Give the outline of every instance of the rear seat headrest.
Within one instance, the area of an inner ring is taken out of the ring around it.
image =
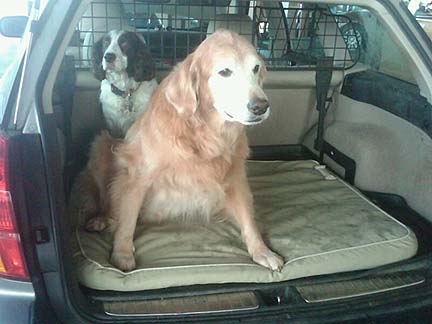
[[[251,18],[247,15],[243,14],[220,14],[215,16],[215,19],[210,21],[207,28],[207,35],[211,34],[220,28],[224,28],[235,32],[248,38],[250,38],[253,33],[253,22]]]

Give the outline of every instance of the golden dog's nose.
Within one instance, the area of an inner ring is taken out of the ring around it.
[[[269,106],[269,104],[268,100],[260,98],[256,98],[258,99],[251,100],[248,104],[247,107],[250,112],[258,116],[264,114],[267,110]]]

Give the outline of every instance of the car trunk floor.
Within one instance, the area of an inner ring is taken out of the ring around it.
[[[79,283],[91,289],[119,291],[134,291],[201,284],[242,283],[268,283],[324,274],[367,269],[403,260],[415,256],[417,249],[417,238],[409,228],[393,218],[371,202],[360,193],[313,160],[297,161],[248,161],[249,182],[254,196],[257,223],[268,245],[285,259],[285,264],[281,272],[273,272],[256,264],[251,260],[243,243],[237,226],[220,215],[207,224],[181,224],[177,223],[155,224],[138,224],[134,240],[137,268],[130,272],[123,272],[108,263],[112,246],[112,237],[108,232],[90,233],[83,229],[84,216],[80,212],[83,198],[75,186],[70,199],[70,215],[76,220],[74,249]]]

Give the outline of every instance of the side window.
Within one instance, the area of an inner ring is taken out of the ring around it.
[[[403,0],[403,4],[407,5],[407,9],[415,18],[420,27],[424,30],[425,33],[429,38],[432,42],[432,1],[408,0]]]
[[[356,35],[360,38],[361,54],[360,62],[364,63],[367,69],[366,71],[359,71],[346,76],[341,90],[342,94],[354,100],[370,104],[404,119],[431,135],[431,105],[422,95],[415,78],[416,69],[412,60],[400,45],[400,41],[392,40],[392,34],[389,30],[373,13],[364,8],[355,6],[336,6],[333,10],[340,12],[351,17],[357,30],[352,30],[344,34],[345,40],[348,44],[352,35]]]
[[[359,58],[358,45],[351,48],[345,43],[339,29],[341,25],[351,26],[351,20],[342,14],[337,15],[325,5],[306,3],[294,3],[286,1],[267,5],[256,5],[249,14],[256,24],[257,46],[258,52],[268,61],[269,65],[281,68],[287,67],[296,68],[313,68],[322,57],[332,57],[335,68],[346,69],[356,64]],[[356,37],[352,41],[357,42]]]
[[[360,49],[360,62],[365,64],[375,71],[380,72],[399,79],[413,83],[415,83],[408,61],[401,50],[392,39],[387,31],[374,14],[365,8],[358,6],[339,5],[331,7],[331,11],[338,15],[343,15],[349,17],[352,22],[351,26],[343,25],[339,26],[341,32],[348,47],[351,51],[358,46]]]
[[[19,55],[19,49],[21,41],[21,38],[7,37],[0,35],[0,78],[4,75],[7,69],[11,66]],[[6,1],[2,2],[3,6],[0,6],[0,18],[11,16],[29,16],[32,6],[32,2],[24,0],[16,0],[7,4]],[[39,2],[39,16],[42,14],[48,0],[43,0]]]
[[[18,53],[19,43],[20,45],[21,39],[19,38],[15,38],[5,37],[0,34],[0,41],[2,45],[0,47],[0,77],[4,74],[9,65],[13,62]],[[26,16],[28,13],[28,9],[25,1],[18,1],[12,6],[2,6],[0,17],[9,16],[19,15]]]

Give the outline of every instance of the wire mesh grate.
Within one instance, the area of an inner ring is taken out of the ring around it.
[[[339,14],[333,14],[328,6],[286,2],[264,2],[273,4],[264,6],[259,1],[217,0],[109,0],[105,1],[93,1],[78,24],[75,36],[70,48],[75,58],[75,67],[88,68],[91,63],[91,46],[108,31],[115,29],[123,29],[134,30],[143,36],[159,69],[169,69],[184,58],[191,52],[210,34],[219,28],[226,28],[237,32],[251,41],[256,47],[258,52],[265,60],[269,69],[281,70],[297,68],[315,68],[320,57],[332,57],[334,69],[345,69],[353,66],[360,58],[360,45],[355,32],[350,38],[343,37],[339,29],[343,26],[352,25],[350,18]]]

